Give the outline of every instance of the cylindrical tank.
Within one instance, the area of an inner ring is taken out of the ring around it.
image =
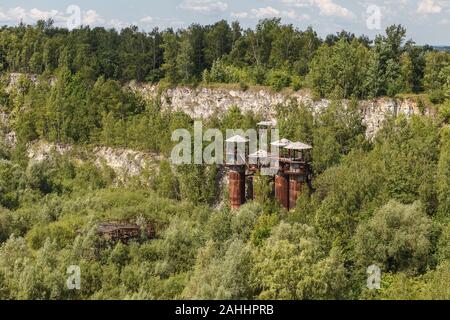
[[[277,200],[285,209],[289,210],[289,180],[287,176],[279,174],[281,175],[275,175],[275,196]]]
[[[303,185],[305,180],[298,176],[291,176],[289,180],[289,209],[295,209],[298,197],[302,191]]]
[[[229,189],[230,205],[233,210],[239,209],[241,205],[245,202],[245,174],[237,171],[229,171]]]

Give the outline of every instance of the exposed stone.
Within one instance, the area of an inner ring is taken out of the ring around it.
[[[89,154],[88,158],[93,159],[94,163],[98,166],[106,165],[112,169],[120,180],[141,175],[142,171],[146,169],[155,169],[160,159],[160,156],[152,153],[141,152],[128,149],[105,147],[95,147]],[[30,160],[36,162],[40,162],[45,161],[51,158],[53,154],[64,155],[70,154],[72,158],[81,162],[85,161],[85,157],[80,150],[75,150],[74,146],[68,145],[50,143],[40,140],[28,145],[27,154]]]
[[[95,162],[98,166],[104,163],[109,167],[113,169],[118,176],[129,177],[139,176],[142,172],[143,169],[153,167],[160,160],[160,156],[155,154],[136,151],[129,149],[119,149],[108,147],[95,147],[93,152],[96,159]]]
[[[285,104],[290,99],[295,99],[299,102],[310,105],[316,114],[330,105],[330,101],[326,99],[314,101],[310,93],[304,90],[290,93],[274,93],[269,90],[255,89],[244,91],[233,89],[200,87],[196,88],[184,87],[177,87],[164,90],[159,97],[163,109],[178,110],[185,112],[194,118],[207,118],[213,115],[223,114],[233,106],[237,106],[244,112],[250,111],[261,115],[269,120],[275,118],[276,106]],[[367,128],[367,138],[373,137],[380,128],[383,122],[388,116],[402,114],[409,116],[420,113],[416,101],[412,99],[379,98],[374,100],[360,101],[363,112],[363,122]],[[131,83],[129,85],[130,89],[141,94],[145,99],[158,99],[159,89],[157,85]]]

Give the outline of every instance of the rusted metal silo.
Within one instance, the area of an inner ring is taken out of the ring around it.
[[[287,210],[289,210],[289,180],[288,176],[281,174],[279,174],[275,176],[275,196],[279,203]]]
[[[242,204],[245,203],[245,172],[242,172],[230,170],[229,173],[229,195],[231,208],[234,210],[239,209]]]
[[[303,190],[305,185],[305,181],[303,177],[301,176],[291,176],[289,180],[289,208],[290,210],[295,209],[297,201],[297,200],[299,196]]]

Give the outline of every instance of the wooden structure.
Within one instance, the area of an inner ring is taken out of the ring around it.
[[[130,223],[126,221],[114,221],[112,222],[108,222],[100,223],[97,230],[97,234],[103,237],[108,240],[116,242],[116,241],[120,241],[124,244],[133,239],[140,239],[144,235],[149,239],[155,238],[155,232],[153,226],[149,224],[143,229],[136,224]]]
[[[282,207],[288,210],[294,209],[299,195],[310,187],[311,177],[310,155],[309,152],[313,147],[301,142],[292,142],[286,139],[282,139],[271,143],[271,147],[280,148],[278,153],[269,153],[263,149],[249,155],[247,153],[247,149],[244,155],[238,153],[237,148],[232,152],[227,152],[227,166],[229,169],[229,193],[231,208],[234,210],[239,209],[242,204],[248,199],[253,199],[253,188],[254,174],[270,167],[270,163],[274,160],[278,161],[279,167],[271,173],[274,183],[274,191],[275,197]],[[249,141],[242,136],[235,136],[225,141],[228,143],[245,143]],[[275,123],[266,121],[257,125],[270,126]]]

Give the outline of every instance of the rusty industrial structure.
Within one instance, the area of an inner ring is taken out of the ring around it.
[[[125,244],[132,240],[137,240],[141,239],[143,235],[148,239],[153,239],[155,236],[155,232],[153,226],[149,224],[143,227],[136,224],[125,221],[112,221],[110,222],[100,223],[97,230],[97,234],[102,237],[109,241],[116,242],[120,241]]]
[[[284,139],[271,143],[271,148],[276,147],[280,151],[275,153],[259,150],[252,154],[248,154],[248,150],[246,145],[245,152],[238,152],[237,144],[245,144],[249,141],[242,136],[236,135],[225,142],[235,144],[234,151],[226,154],[227,158],[228,176],[228,186],[230,205],[233,210],[239,209],[247,200],[253,200],[253,186],[255,175],[265,170],[264,174],[270,176],[270,180],[273,185],[273,193],[276,199],[282,207],[289,211],[295,208],[298,197],[310,188],[312,173],[310,162],[310,151],[313,147],[301,142],[294,142]],[[266,127],[274,126],[273,122],[266,121],[258,124],[259,126]],[[278,165],[274,169],[269,165],[275,161]],[[271,171],[268,170],[270,166]]]

